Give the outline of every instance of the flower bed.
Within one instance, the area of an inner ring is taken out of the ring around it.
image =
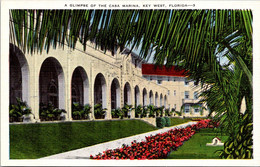
[[[95,156],[90,155],[91,160],[92,159],[159,159],[166,158],[171,151],[175,150],[182,145],[183,145],[183,142],[188,140],[189,139],[195,134],[196,130],[203,128],[214,127],[211,125],[214,125],[211,120],[201,120],[196,124],[180,129],[172,129],[167,132],[162,133],[151,136],[146,137],[146,141],[139,142],[133,141],[130,146],[126,145],[124,145],[120,148],[119,148],[112,150],[108,149],[110,150],[103,151],[103,154],[101,153]]]

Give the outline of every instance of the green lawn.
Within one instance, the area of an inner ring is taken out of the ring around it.
[[[158,129],[142,121],[136,120],[120,120],[116,121],[74,122],[57,123],[35,124],[28,124],[10,125],[10,159],[33,159],[51,155],[67,151],[89,146],[104,142],[113,140],[129,136],[154,130]]]
[[[174,118],[170,118],[171,122],[171,126],[176,126],[174,125],[182,124],[187,122],[192,121],[192,118],[184,118],[172,117]]]
[[[200,132],[196,133],[191,139],[187,141],[180,147],[176,151],[172,151],[168,157],[166,158],[169,159],[219,159],[218,155],[214,153],[217,150],[223,149],[224,146],[206,146],[206,143],[211,143],[212,140],[215,136],[216,138],[216,133],[212,130],[214,129],[201,129]],[[223,143],[228,137],[229,136],[226,136],[218,134],[217,137],[219,137]]]

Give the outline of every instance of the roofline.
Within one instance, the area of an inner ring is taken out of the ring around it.
[[[141,57],[136,53],[132,51],[131,51],[132,52],[128,54],[130,54],[136,58],[137,58],[145,62],[147,61]],[[130,52],[130,50],[129,48],[125,47],[123,51],[121,52],[125,52],[124,51]]]
[[[162,76],[175,77],[180,77],[183,78],[188,76],[178,76],[168,75],[164,75],[150,74],[141,74],[144,76]]]

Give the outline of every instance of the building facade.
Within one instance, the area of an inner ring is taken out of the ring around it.
[[[204,117],[208,115],[206,104],[200,102],[201,98],[199,97],[199,93],[201,90],[201,86],[197,83],[188,79],[185,75],[185,71],[183,70],[178,69],[175,67],[166,68],[165,66],[159,67],[154,66],[156,65],[148,64],[143,64],[142,73],[144,78],[159,85],[166,87],[168,90],[167,96],[169,100],[167,106],[164,107],[172,109],[175,111],[181,111],[183,116],[192,117],[199,117],[203,116]]]
[[[185,76],[163,75],[159,74],[153,75],[149,75],[142,70],[142,66],[148,65],[134,53],[129,54],[129,50],[125,49],[121,54],[117,49],[112,55],[110,51],[105,52],[101,50],[95,49],[94,44],[89,42],[85,52],[79,43],[74,50],[67,47],[62,48],[50,49],[48,54],[44,53],[25,54],[14,45],[10,43],[10,53],[9,58],[10,66],[10,91],[9,98],[10,104],[16,103],[16,97],[19,97],[29,105],[36,120],[40,122],[39,110],[41,105],[51,102],[55,107],[66,110],[66,120],[72,120],[72,103],[77,102],[83,105],[86,104],[93,106],[98,103],[102,104],[102,107],[107,109],[105,119],[111,119],[111,109],[122,108],[124,104],[135,105],[147,105],[152,104],[156,106],[163,106],[170,109],[175,108],[175,110],[180,111],[183,105],[185,109],[184,115],[191,116],[205,116],[206,113],[199,114],[195,107],[194,112],[190,111],[191,104],[197,103],[198,99],[196,95],[196,89],[193,88],[193,82],[187,81]],[[94,110],[92,106],[92,112],[89,117],[94,120]],[[134,110],[131,114],[131,118],[134,118]]]

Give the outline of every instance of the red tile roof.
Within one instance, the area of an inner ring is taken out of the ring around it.
[[[184,74],[186,73],[185,70],[177,69],[177,66],[173,66],[169,68],[166,68],[166,66],[156,66],[153,64],[142,64],[142,74],[145,75],[153,75],[170,76],[174,76],[183,77],[187,76]]]

